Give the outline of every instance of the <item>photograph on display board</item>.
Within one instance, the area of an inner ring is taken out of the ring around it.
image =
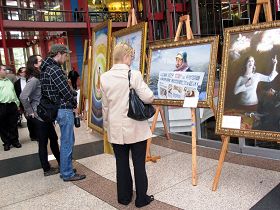
[[[79,106],[79,113],[82,113],[85,108],[86,104],[85,99],[89,98],[88,97],[88,61],[89,52],[88,45],[88,40],[85,40],[84,43],[83,61],[82,70],[82,78],[80,88]]]
[[[100,86],[100,78],[102,74],[108,70],[109,66],[109,54],[110,50],[109,50],[111,34],[111,28],[112,22],[110,20],[96,26],[93,30],[92,37],[93,37],[92,48],[93,46],[92,66],[92,70],[90,73],[90,78],[89,111],[89,127],[95,130],[100,133],[103,133],[103,128],[102,105],[102,98]]]
[[[241,136],[251,138],[255,138],[267,140],[279,139],[280,135],[280,78],[279,74],[280,70],[278,61],[280,57],[280,21],[274,22],[230,28],[226,29],[224,35],[224,46],[221,75],[218,111],[218,117],[216,131],[220,134],[226,134],[232,136]]]
[[[212,102],[212,99],[214,95],[214,89],[216,65],[218,42],[218,36],[205,38],[174,42],[170,42],[165,44],[157,44],[150,46],[148,59],[149,59],[148,66],[147,83],[153,92],[155,97],[154,104],[165,105],[171,105],[182,106],[184,101],[185,97],[197,96],[199,100],[198,107],[209,107]]]
[[[112,33],[112,50],[116,44],[121,43],[126,43],[130,45],[134,50],[135,54],[130,67],[132,71],[133,70],[138,70],[142,72],[142,74],[144,73],[145,53],[146,48],[147,30],[147,23],[143,22],[133,26]],[[113,50],[111,52],[111,67],[113,64]]]

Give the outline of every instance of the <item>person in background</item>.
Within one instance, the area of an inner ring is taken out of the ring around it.
[[[74,21],[77,22],[78,22],[79,18],[79,15],[78,8],[75,8],[74,13]]]
[[[9,80],[10,78],[10,81],[14,84],[17,80],[16,74],[15,76],[13,69],[9,66],[6,66],[6,70],[7,76],[6,76]]]
[[[77,71],[75,71],[74,66],[70,72],[69,70],[68,77],[68,78],[71,82],[71,84],[74,90],[77,90],[77,81],[79,77],[79,75]]]
[[[71,89],[67,82],[67,77],[64,73],[61,67],[65,62],[67,58],[67,55],[72,52],[65,45],[59,44],[55,44],[51,46],[51,48],[48,57],[44,61],[41,68],[40,80],[42,87],[42,96],[47,98],[54,103],[59,105],[58,113],[56,120],[59,125],[61,133],[60,162],[60,168],[61,178],[65,181],[72,181],[81,180],[87,177],[84,175],[77,174],[75,170],[73,170],[72,160],[72,156],[75,138],[74,133],[74,117],[73,112],[78,115],[77,102],[74,97]]]
[[[53,122],[44,122],[37,114],[37,106],[39,105],[41,97],[41,85],[39,80],[40,72],[40,66],[42,62],[41,56],[37,55],[33,55],[28,58],[27,65],[27,76],[28,80],[26,86],[22,91],[20,95],[20,99],[24,107],[26,118],[32,123],[32,127],[37,131],[36,136],[38,137],[39,155],[40,161],[44,172],[44,176],[48,176],[59,173],[59,169],[51,167],[48,161],[48,151],[47,147],[48,143],[48,139],[50,139],[50,147],[59,165],[60,161],[60,154],[59,150],[58,139],[54,126]]]
[[[17,75],[19,79],[14,83],[15,91],[18,98],[18,100],[22,91],[26,85],[26,68],[24,67],[22,67],[18,69]],[[28,118],[27,121],[27,125],[29,132],[29,136],[32,142],[33,141],[37,141],[36,131],[34,125],[32,125],[32,120],[31,122]],[[20,104],[20,109],[19,113],[20,115],[24,112],[24,108],[21,102]],[[37,65],[39,64],[34,64]]]
[[[84,22],[84,12],[82,7],[79,12],[79,22]]]
[[[11,145],[17,148],[19,148],[22,146],[19,142],[18,127],[17,129],[18,112],[19,106],[20,104],[15,92],[14,86],[12,82],[7,78],[6,67],[5,65],[0,65],[0,136],[4,144],[4,151],[6,151],[10,150]]]
[[[145,165],[147,139],[153,137],[147,120],[143,121],[137,121],[127,117],[129,105],[129,89],[128,74],[132,60],[134,56],[134,49],[127,44],[122,43],[115,46],[113,56],[114,64],[112,68],[101,76],[102,107],[103,115],[103,122],[104,128],[108,133],[108,141],[112,144],[116,160],[117,176],[117,196],[119,204],[127,205],[132,201],[133,187],[131,173],[129,163],[129,151],[131,150],[134,169],[136,192],[136,198],[135,203],[136,207],[142,207],[147,205],[154,200],[153,195],[147,195],[148,183]],[[149,104],[153,102],[154,97],[153,93],[144,81],[140,72],[141,71],[131,71],[131,85],[135,90],[137,94],[144,103]]]

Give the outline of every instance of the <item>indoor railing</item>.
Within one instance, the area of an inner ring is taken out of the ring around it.
[[[25,21],[49,22],[86,22],[86,11],[76,11],[58,10],[38,9],[28,8],[24,8],[12,7],[2,6],[0,8],[2,12],[2,16],[4,20]],[[102,12],[88,12],[90,20],[90,22],[94,23],[98,23],[110,19],[114,22],[127,22],[128,18],[128,12],[106,12],[100,11]]]

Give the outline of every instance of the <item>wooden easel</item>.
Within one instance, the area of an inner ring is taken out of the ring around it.
[[[156,124],[159,112],[161,115],[162,121],[164,125],[164,129],[166,134],[167,139],[170,140],[170,137],[168,132],[166,123],[163,110],[161,106],[156,106],[156,113],[155,113],[153,122],[151,128],[151,132],[153,133],[155,129]],[[152,139],[151,138],[147,140],[146,157],[146,162],[150,161],[155,162],[159,159],[160,159],[160,156],[152,156],[150,151],[151,143]],[[133,26],[137,24],[137,19],[136,17],[134,7],[129,13],[127,25],[127,28]]]
[[[137,24],[137,19],[135,14],[135,10],[133,7],[129,13],[127,25],[127,28],[133,26]]]
[[[155,106],[155,110],[156,110],[151,127],[151,132],[154,133],[156,126],[157,121],[159,113],[160,113],[161,117],[164,127],[164,129],[167,140],[171,140],[168,130],[165,118],[164,113],[162,106],[157,106],[159,105]],[[152,138],[149,138],[147,142],[146,155],[146,162],[151,161],[155,163],[156,161],[162,157],[159,156],[152,156],[151,153],[150,149]]]
[[[219,180],[221,174],[222,168],[227,151],[228,147],[229,139],[230,141],[230,136],[222,136],[222,148],[221,150],[217,168],[215,177],[213,183],[212,187],[212,191],[216,191],[218,186]],[[272,21],[272,16],[271,5],[270,0],[257,0],[256,4],[256,9],[254,14],[254,18],[252,24],[254,24],[258,23],[259,19],[260,12],[262,5],[264,9],[266,22]]]
[[[197,153],[196,149],[197,147],[196,143],[197,139],[196,128],[196,110],[195,108],[191,108],[192,127],[192,185],[195,186],[197,185]],[[183,25],[185,22],[186,30],[187,40],[194,39],[190,24],[190,19],[189,15],[185,15],[180,17],[179,22],[174,40],[175,42],[179,40],[180,34],[182,30]]]

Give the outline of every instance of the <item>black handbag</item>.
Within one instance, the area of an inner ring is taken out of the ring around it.
[[[128,73],[129,87],[130,90],[129,95],[129,107],[127,115],[128,117],[138,121],[142,121],[146,120],[150,118],[155,114],[155,110],[153,106],[150,104],[144,104],[143,102],[136,93],[136,92],[132,87],[131,89],[130,79],[131,75],[131,71],[130,69]]]
[[[59,107],[59,106],[50,100],[46,97],[42,96],[42,97],[38,106],[37,107],[37,113],[38,115],[43,121],[48,122],[54,122],[56,119]]]

